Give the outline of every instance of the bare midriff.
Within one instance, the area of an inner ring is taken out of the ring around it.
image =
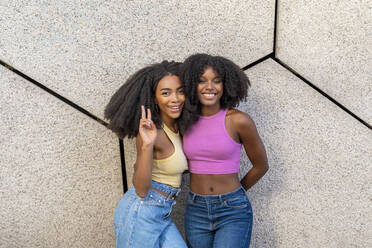
[[[167,196],[169,195],[164,192],[154,188],[151,189],[162,195],[166,197],[169,197]]]
[[[222,194],[229,193],[237,189],[241,185],[238,177],[238,173],[228,174],[195,174],[191,173],[190,180],[190,190],[196,194],[205,195],[217,195]]]

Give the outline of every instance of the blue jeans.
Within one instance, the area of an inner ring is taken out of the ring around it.
[[[252,229],[253,215],[251,205],[247,197],[244,188],[240,187],[232,192],[220,195],[198,195],[190,191],[187,200],[185,218],[185,230],[187,243],[189,247],[194,248],[243,248],[249,248]]]
[[[136,193],[134,187],[131,187],[122,198],[117,207],[114,216],[114,222],[116,237],[116,247],[119,248],[161,248],[171,247],[174,248],[187,248],[186,244],[170,217],[170,213],[175,202],[171,197],[166,197],[151,189],[145,198],[139,197]],[[175,196],[180,192],[180,190],[167,185],[152,181],[152,187]]]

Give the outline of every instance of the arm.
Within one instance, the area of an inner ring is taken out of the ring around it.
[[[243,178],[242,177],[241,184],[246,191],[253,186],[260,178],[264,176],[268,169],[269,168],[265,148],[260,138],[257,130],[255,125],[253,121],[248,114],[238,111],[234,115],[233,121],[233,125],[237,131],[242,144],[244,147],[246,153],[253,166]]]
[[[152,170],[153,156],[154,145],[157,135],[157,131],[155,126],[151,119],[151,114],[149,108],[147,112],[148,114],[147,119],[145,116],[145,111],[142,105],[142,117],[140,121],[139,128],[139,133],[136,138],[137,158],[134,168],[133,182],[137,195],[141,197],[146,197],[148,192],[151,187]]]

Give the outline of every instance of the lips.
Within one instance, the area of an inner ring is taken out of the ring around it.
[[[168,106],[168,108],[172,111],[170,112],[176,113],[180,112],[182,109],[182,105],[175,105],[173,106]]]
[[[216,97],[217,93],[213,93],[207,92],[209,93],[203,93],[201,94],[205,97],[203,98],[210,99],[214,99]]]

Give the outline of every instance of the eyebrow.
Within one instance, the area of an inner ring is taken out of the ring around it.
[[[167,88],[164,88],[160,89],[160,91],[170,91],[173,89]],[[176,89],[177,90],[178,90],[185,87],[181,86]]]
[[[222,79],[222,77],[218,76],[217,76],[213,78],[213,80],[216,79]],[[205,79],[205,77],[204,76],[200,76],[200,79]]]

